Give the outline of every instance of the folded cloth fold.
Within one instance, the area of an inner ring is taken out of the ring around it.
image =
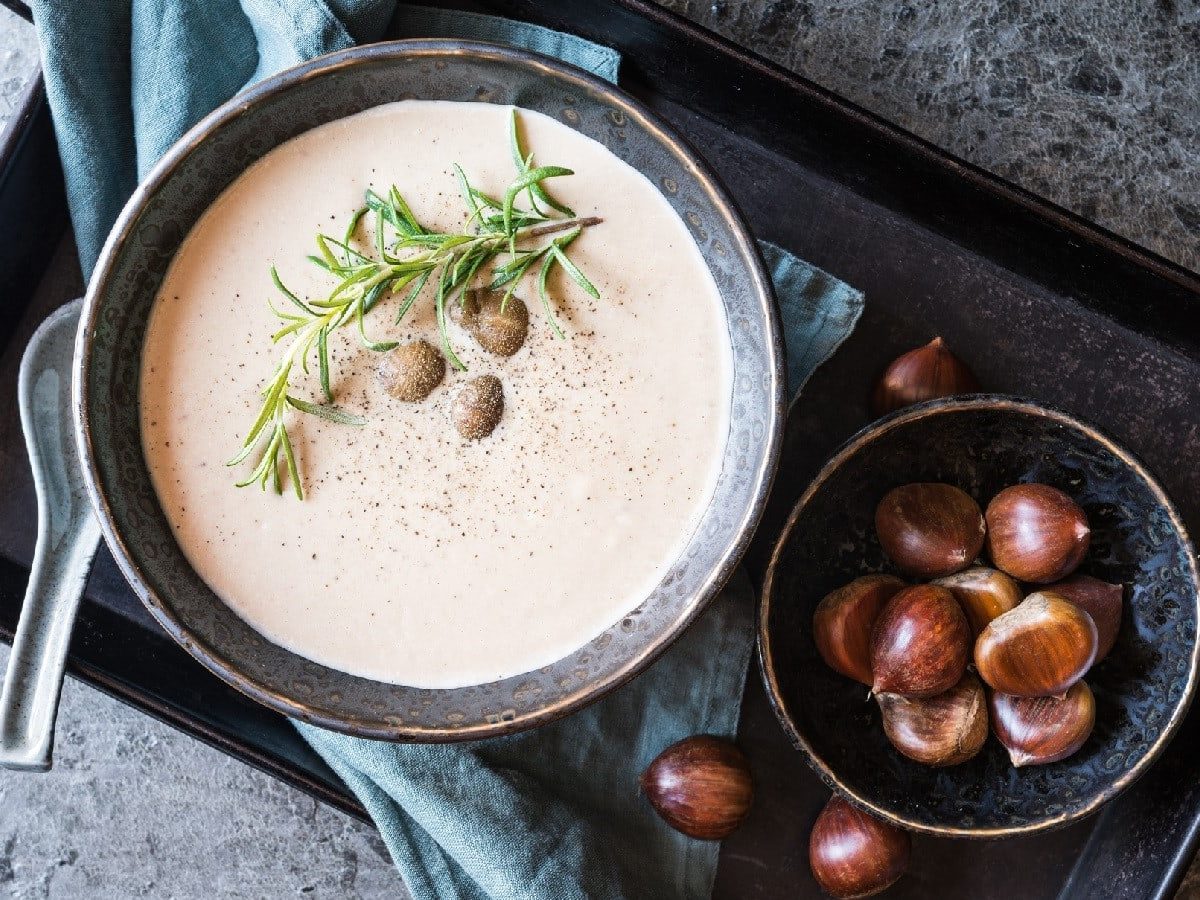
[[[746,575],[740,571],[694,626],[655,664],[632,683],[579,713],[535,731],[495,740],[445,746],[399,745],[347,737],[297,723],[298,730],[357,795],[371,814],[413,896],[440,900],[707,897],[711,893],[719,844],[690,840],[665,827],[638,794],[638,774],[664,746],[694,733],[734,734],[753,640],[753,595]],[[33,0],[47,83],[82,267],[89,274],[109,229],[139,178],[189,126],[248,83],[310,57],[383,36],[469,38],[507,44],[553,55],[615,82],[620,56],[609,48],[540,27],[471,13],[404,7],[385,0],[95,0],[83,4]],[[789,387],[793,393],[851,332],[863,307],[863,294],[776,246],[761,244],[782,312]]]

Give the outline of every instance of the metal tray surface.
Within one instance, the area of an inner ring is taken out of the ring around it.
[[[1184,463],[1200,453],[1200,277],[961,161],[645,0],[486,0],[462,5],[579,33],[623,51],[622,84],[676,126],[718,171],[758,236],[776,241],[867,292],[867,313],[847,345],[814,377],[789,422],[782,469],[748,564],[757,579],[778,526],[828,453],[865,422],[868,386],[892,356],[940,333],[975,369],[987,389],[1041,398],[1098,424],[1145,461],[1175,500],[1192,532],[1200,534],[1200,472]],[[911,873],[887,896],[1171,897],[1200,839],[1200,784],[1190,762],[1200,747],[1200,725],[1194,712],[1159,761],[1141,781],[1096,816],[1051,834],[992,842],[916,838]],[[15,127],[0,142],[0,471],[0,635],[10,640],[27,577],[34,530],[34,502],[15,410],[15,370],[24,342],[46,313],[82,291],[67,228],[61,178],[43,93],[35,83]],[[285,721],[210,676],[153,623],[102,549],[95,565],[72,645],[71,672],[103,690],[356,816],[365,813]],[[748,824],[724,843],[715,896],[724,898],[820,897],[807,869],[807,831],[828,794],[786,741],[753,672],[746,688],[739,737],[755,771],[759,801]]]

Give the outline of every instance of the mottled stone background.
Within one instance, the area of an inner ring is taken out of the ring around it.
[[[1079,3],[1068,0],[882,0],[660,0],[663,5],[683,14],[973,162],[1191,268],[1200,268],[1200,4],[1192,0],[1103,0]]]
[[[883,0],[877,4],[844,0],[660,0],[674,9],[939,144],[1193,269],[1200,266],[1200,7],[1195,0],[1108,0],[1087,4],[1048,0],[1036,4],[1006,0]],[[65,687],[55,770],[45,777],[0,773],[0,896],[19,898],[242,897],[405,897],[377,834],[301,794],[72,680]],[[9,117],[37,58],[31,30],[0,8],[0,128]],[[1195,872],[1180,896],[1200,900]]]

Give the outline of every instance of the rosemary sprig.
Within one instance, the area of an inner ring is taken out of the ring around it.
[[[558,166],[537,166],[522,144],[515,108],[509,120],[509,146],[517,174],[501,199],[493,198],[475,188],[458,165],[453,168],[468,214],[460,233],[435,232],[423,226],[395,186],[384,196],[367,189],[364,204],[352,216],[340,240],[321,233],[316,236],[317,253],[307,258],[336,279],[331,292],[324,299],[304,300],[286,286],[273,266],[270,271],[275,287],[289,303],[281,309],[269,304],[282,326],[272,335],[272,342],[290,341],[262,391],[263,403],[237,454],[227,464],[236,466],[258,451],[256,466],[238,487],[256,484],[283,493],[282,470],[299,498],[304,496],[296,454],[286,426],[291,411],[314,415],[339,424],[361,426],[366,421],[333,405],[328,343],[330,333],[353,322],[364,347],[380,353],[397,347],[397,341],[374,341],[367,336],[365,318],[381,301],[401,295],[393,324],[399,324],[432,281],[436,319],[443,352],[457,370],[467,369],[453,349],[447,324],[449,307],[475,285],[484,271],[490,271],[489,290],[504,289],[502,308],[526,274],[537,268],[538,294],[548,323],[559,338],[565,336],[555,317],[547,286],[550,273],[556,264],[582,289],[598,299],[598,291],[567,255],[567,248],[586,228],[603,221],[595,217],[580,217],[548,194],[544,181],[573,174],[572,170]],[[307,376],[313,354],[324,404],[312,403],[288,393],[297,366]],[[372,229],[369,254],[353,246],[362,222],[369,219]]]

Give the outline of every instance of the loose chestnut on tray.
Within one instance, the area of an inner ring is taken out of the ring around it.
[[[640,777],[641,788],[652,806],[668,825],[690,837],[706,840],[720,840],[736,830],[747,816],[753,803],[754,791],[748,763],[740,749],[730,741],[709,735],[699,735],[682,740],[668,747],[654,759]]]
[[[885,890],[901,878],[907,869],[911,852],[911,837],[907,832],[853,806],[839,795],[833,794],[819,815],[810,833],[809,852],[810,870],[821,889],[835,898],[859,898],[872,896]]]
[[[977,392],[980,388],[979,382],[969,368],[949,350],[941,337],[936,337],[928,344],[905,353],[890,364],[875,387],[871,400],[872,410],[877,417],[923,401],[962,393]]]

